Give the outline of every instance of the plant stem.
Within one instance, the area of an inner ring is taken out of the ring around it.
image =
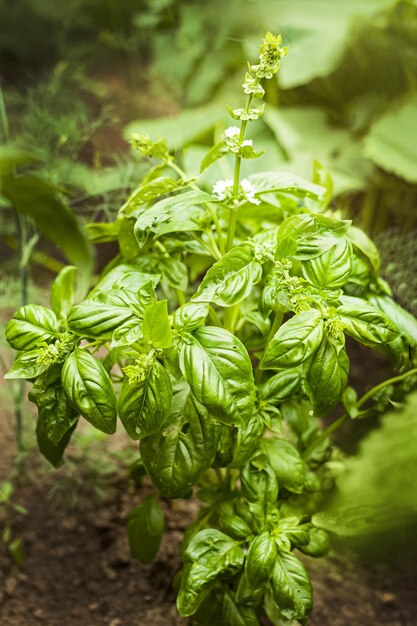
[[[0,84],[0,129],[1,135],[0,139],[1,139],[0,143],[7,143],[9,140],[9,126],[6,108],[5,105],[3,93],[2,89]]]
[[[230,332],[234,332],[238,315],[240,310],[240,303],[238,303],[226,309],[224,315],[224,328]]]
[[[269,333],[266,342],[265,346],[267,346],[276,333],[280,327],[282,323],[284,314],[284,312],[280,310],[276,310],[274,319]]]
[[[414,368],[402,374],[392,378],[386,380],[380,383],[375,386],[369,391],[357,402],[356,407],[359,408],[363,406],[371,397],[386,386],[400,382],[413,375],[417,375],[417,368]]]
[[[360,408],[379,391],[385,387],[396,383],[401,382],[410,376],[417,375],[417,367],[397,376],[386,380],[378,384],[360,398],[356,404],[356,408]],[[310,457],[313,451],[329,436],[338,429],[344,425],[349,418],[349,414],[345,413],[337,419],[321,433],[317,439],[307,448],[303,455],[304,459]]]
[[[237,221],[238,207],[238,201],[240,177],[241,162],[242,158],[240,154],[238,153],[235,158],[235,162],[233,184],[233,200],[234,204],[231,208],[228,229],[226,247],[226,251],[230,250],[233,246],[234,239]],[[247,124],[247,120],[241,120],[239,139],[239,144],[243,143]],[[245,112],[249,113],[253,95],[249,93],[245,107]],[[255,85],[257,85],[260,79],[256,79]]]
[[[267,339],[266,338],[264,352],[270,341],[273,337],[281,325],[283,320],[284,312],[280,310],[276,310],[274,319],[269,332]],[[260,360],[256,367],[254,375],[256,383],[259,384],[261,379],[262,373],[259,367]]]
[[[215,326],[221,327],[223,326],[214,308],[210,304],[209,309],[209,316],[210,320],[214,323]]]
[[[25,259],[25,252],[28,240],[27,231],[27,223],[26,218],[15,210],[15,214],[16,228],[18,236],[18,249],[19,267],[20,289],[20,306],[26,306],[28,299],[28,274],[27,267],[28,259]],[[22,454],[24,450],[23,439],[23,414],[22,407],[25,394],[25,381],[21,380],[18,384],[18,392],[14,395],[15,415],[15,425],[16,441],[18,457],[17,459],[19,470],[22,460]],[[9,142],[9,127],[7,113],[2,90],[0,85],[0,124],[1,138],[3,143]]]

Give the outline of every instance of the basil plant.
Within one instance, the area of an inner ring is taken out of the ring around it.
[[[118,240],[120,252],[109,264],[85,300],[74,303],[74,266],[61,270],[51,289],[51,309],[32,304],[20,308],[6,327],[7,341],[19,354],[6,377],[27,379],[34,383],[29,397],[38,406],[37,437],[40,451],[56,467],[81,417],[106,434],[114,434],[118,417],[131,440],[139,440],[140,461],[156,491],[132,510],[127,527],[133,554],[147,564],[156,556],[165,524],[161,499],[197,497],[201,503],[198,518],[187,530],[182,546],[183,566],[176,579],[178,613],[199,625],[256,626],[265,613],[273,624],[306,623],[314,601],[303,554],[318,557],[326,554],[330,543],[326,532],[313,523],[324,487],[329,483],[330,433],[348,419],[358,419],[389,403],[400,384],[415,380],[412,356],[417,335],[415,320],[392,300],[388,285],[378,276],[379,254],[369,237],[330,206],[332,183],[324,168],[316,164],[312,183],[289,173],[268,172],[241,178],[241,161],[260,156],[245,130],[263,114],[264,81],[274,77],[287,50],[281,46],[281,38],[267,33],[261,45],[258,63],[249,66],[242,86],[247,100],[243,108],[228,109],[233,121],[202,161],[201,172],[227,154],[234,162],[233,178],[216,182],[213,189],[203,189],[181,169],[164,141],[137,135],[131,143],[153,163],[151,171],[125,202],[114,224],[93,225],[99,239]],[[365,346],[389,354],[400,373],[360,398],[349,384],[349,359],[345,344],[346,335]],[[323,432],[318,418],[329,415],[338,404],[344,413]]]

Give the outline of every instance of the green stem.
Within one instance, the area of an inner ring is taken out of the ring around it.
[[[280,310],[276,310],[274,319],[269,333],[266,342],[265,346],[267,346],[278,330],[282,324],[283,319],[284,315],[284,312]]]
[[[8,143],[9,139],[9,126],[6,108],[2,89],[0,84],[0,129],[1,135],[0,139],[1,139],[0,143]]]
[[[417,367],[397,376],[386,380],[373,387],[371,390],[364,394],[360,400],[356,404],[356,408],[360,408],[379,391],[385,387],[396,383],[401,382],[410,376],[417,375]],[[348,414],[344,413],[321,433],[317,439],[306,450],[303,455],[304,459],[310,457],[313,451],[328,437],[335,431],[343,426],[349,418]]]
[[[221,327],[223,326],[216,312],[212,306],[210,304],[209,309],[209,317],[212,322],[216,326]]]
[[[240,302],[230,307],[225,310],[224,319],[224,328],[230,332],[234,332],[236,324],[240,309]]]
[[[276,310],[274,319],[269,332],[265,345],[264,351],[275,334],[280,327],[282,323],[284,315],[284,312],[280,310]],[[254,375],[256,383],[259,384],[261,379],[262,373],[262,369],[261,371],[259,367],[260,363],[260,360],[256,367]]]
[[[417,368],[414,368],[402,374],[382,382],[375,386],[369,391],[357,402],[356,407],[359,408],[363,406],[371,397],[377,393],[382,389],[387,386],[401,382],[410,376],[417,375]]]
[[[240,154],[238,153],[235,158],[235,162],[233,182],[233,205],[231,208],[228,229],[226,247],[226,251],[230,250],[233,246],[234,239],[236,228],[238,212],[238,201],[240,178],[241,162],[242,158]],[[240,145],[244,140],[247,123],[247,120],[241,120],[239,139]],[[247,114],[250,110],[251,103],[253,98],[253,94],[249,94],[245,106],[245,111]],[[255,85],[260,81],[257,78]]]

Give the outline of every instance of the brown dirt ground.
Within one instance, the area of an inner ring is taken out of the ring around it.
[[[41,623],[50,626],[173,626],[187,623],[176,615],[172,580],[179,567],[179,545],[184,529],[196,513],[195,504],[183,500],[165,503],[166,517],[166,531],[159,555],[152,565],[144,566],[131,559],[127,543],[126,524],[128,512],[150,489],[147,485],[135,490],[126,477],[127,452],[119,453],[128,445],[122,433],[109,440],[91,438],[91,431],[86,431],[83,438],[69,448],[69,462],[56,472],[49,470],[35,450],[26,457],[25,474],[17,484],[13,501],[27,508],[27,515],[14,515],[13,534],[23,540],[24,561],[18,568],[0,541],[0,626],[36,626]],[[417,622],[416,565],[360,564],[351,557],[332,554],[327,560],[306,559],[315,592],[315,608],[309,624],[313,626],[414,626]],[[14,455],[13,417],[10,406],[2,399],[2,411],[0,415],[0,483],[11,473]],[[377,377],[382,366],[378,359],[371,375]],[[351,373],[360,381],[361,373],[358,369]]]

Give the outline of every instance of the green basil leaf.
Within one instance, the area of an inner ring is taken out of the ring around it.
[[[40,360],[38,360],[41,354],[38,348],[21,354],[14,362],[12,366],[4,376],[5,379],[27,379],[29,380],[38,376],[47,370],[51,364]]]
[[[254,247],[248,244],[242,244],[233,248],[209,269],[202,281],[196,294],[192,300],[196,302],[213,302],[220,306],[225,307],[231,306],[243,300],[251,293],[253,286],[262,280],[262,266],[256,259],[255,251]]]
[[[224,626],[260,626],[259,620],[255,611],[252,607],[239,604],[236,600],[234,595],[231,591],[224,594],[223,603],[223,610],[222,614]]]
[[[264,517],[267,511],[270,506],[276,504],[278,493],[278,484],[274,473],[271,467],[267,464],[259,468],[254,465],[254,460],[246,464],[241,471],[241,483],[242,493],[245,499],[250,503],[256,505],[256,507],[251,506],[251,511],[260,517]]]
[[[38,430],[42,435],[42,439],[47,439],[56,447],[66,434],[74,425],[77,420],[77,414],[73,407],[67,398],[61,384],[61,366],[55,365],[36,380],[29,394],[29,399],[36,404],[38,411]]]
[[[282,402],[286,399],[296,394],[300,386],[301,380],[300,372],[296,370],[286,370],[277,373],[271,377],[264,383],[258,387],[259,398],[271,404],[278,404]]]
[[[265,429],[263,422],[258,413],[254,412],[245,426],[237,429],[236,441],[233,452],[233,458],[230,464],[231,467],[235,468],[239,468],[250,460],[259,449],[259,443]]]
[[[318,200],[325,191],[324,187],[318,185],[290,173],[282,172],[263,172],[255,174],[249,176],[249,180],[254,186],[257,193],[290,193],[299,197],[311,197]]]
[[[87,223],[85,226],[89,241],[93,243],[106,243],[110,242],[117,241],[119,234],[122,221],[119,219],[115,221],[110,223],[102,222],[97,222]]]
[[[120,210],[119,215],[124,214],[129,215],[142,205],[150,202],[155,199],[171,192],[178,188],[178,181],[170,177],[158,177],[141,184],[134,190]]]
[[[311,583],[307,572],[301,562],[290,553],[282,553],[277,556],[271,579],[274,598],[283,616],[289,620],[304,620],[311,612],[313,605],[313,599]]]
[[[147,564],[151,563],[158,552],[161,542],[164,530],[164,515],[162,507],[158,499],[154,496],[148,496],[143,499],[140,504],[132,509],[129,514],[128,521],[128,536],[130,549],[133,557],[142,563]]]
[[[160,275],[140,271],[134,264],[120,264],[109,271],[105,272],[98,282],[95,287],[90,293],[91,298],[97,293],[102,292],[106,293],[113,289],[125,289],[135,293],[145,287],[152,285],[154,289],[159,281]]]
[[[163,300],[154,303],[147,307],[144,313],[142,328],[143,335],[147,342],[154,348],[168,349],[172,344],[172,334],[171,327],[168,315],[168,311],[167,300]]]
[[[228,150],[225,146],[226,145],[224,141],[220,141],[213,146],[206,154],[201,162],[200,169],[201,174],[205,169],[211,165],[226,154],[227,154]]]
[[[317,349],[322,339],[324,329],[323,318],[320,312],[314,309],[311,309],[294,316],[281,326],[267,346],[260,365],[260,369],[277,369],[297,366],[309,358]]]
[[[162,280],[175,289],[185,292],[188,285],[188,270],[186,265],[179,259],[174,256],[160,258],[157,266],[162,275]]]
[[[303,553],[313,557],[322,557],[327,555],[329,551],[330,547],[330,543],[329,536],[324,530],[313,528],[309,529],[309,540],[307,544],[299,547],[299,548]]]
[[[62,371],[62,384],[67,396],[81,415],[95,427],[105,433],[112,434],[116,431],[117,414],[115,393],[109,376],[100,361],[96,360],[86,349],[77,348],[68,358],[64,364]]]
[[[213,584],[218,577],[232,577],[242,568],[244,560],[244,554],[238,543],[220,531],[213,529],[206,529],[197,533],[191,540],[186,549],[184,558],[187,562],[183,572],[177,600],[178,613],[183,617],[193,615],[204,599]]]
[[[118,411],[120,419],[130,437],[135,440],[143,438],[158,432],[170,414],[172,395],[172,387],[169,375],[165,369],[157,360],[144,373],[144,381],[130,383],[128,377],[124,379],[118,399]]]
[[[297,241],[297,251],[293,256],[300,260],[306,260],[314,258],[324,253],[338,243],[339,238],[346,234],[350,226],[350,221],[344,220],[338,220],[320,215],[311,215],[304,214],[300,215],[293,215],[284,220],[280,226],[277,233],[278,249],[289,236]]]
[[[149,280],[135,293],[125,289],[112,289],[107,292],[96,292],[93,299],[88,299],[73,307],[68,317],[69,327],[76,332],[91,337],[98,337],[102,339],[113,339],[113,334],[116,330],[116,343],[125,334],[119,329],[123,324],[135,320],[138,327],[148,305],[156,299],[153,282]],[[134,324],[129,326],[129,330],[134,329]],[[141,337],[138,329],[136,336]]]
[[[378,273],[380,266],[380,255],[374,243],[366,234],[363,230],[352,225],[348,231],[347,236],[351,242],[369,261],[373,269]]]
[[[175,328],[179,330],[183,329],[191,332],[201,326],[204,326],[206,317],[207,317],[209,310],[209,305],[206,303],[200,303],[188,302],[175,311],[173,318]]]
[[[119,299],[117,300],[115,296],[111,296],[107,302],[101,302],[94,300],[86,300],[75,306],[71,311],[68,317],[68,324],[71,330],[81,335],[94,338],[112,339],[113,333],[128,321],[134,319],[135,314],[127,301]],[[139,326],[139,319],[137,323]]]
[[[125,321],[122,325],[115,329],[112,335],[111,347],[113,348],[123,346],[127,346],[131,345],[143,337],[140,321],[137,317],[133,317]]]
[[[307,379],[309,395],[314,407],[316,414],[320,416],[328,413],[340,400],[347,384],[349,371],[349,360],[344,348],[340,350],[325,336],[320,346],[307,365],[306,379]]]
[[[36,432],[37,442],[39,450],[44,457],[55,467],[59,467],[62,461],[63,455],[66,448],[76,427],[76,423],[72,426],[58,442],[54,443],[49,437],[49,432],[47,420],[40,416],[37,421]]]
[[[20,351],[31,350],[43,342],[50,343],[54,341],[58,338],[59,328],[58,321],[54,312],[40,305],[29,304],[18,309],[6,326],[5,335],[10,346],[16,350]]]
[[[221,514],[219,518],[219,524],[222,530],[226,532],[230,536],[235,539],[244,539],[252,534],[252,530],[246,521],[236,515]]]
[[[302,264],[303,275],[314,285],[320,288],[336,289],[343,286],[347,283],[352,267],[352,248],[350,242],[344,238],[337,242],[335,246],[332,247],[321,255],[307,261]]]
[[[269,577],[272,571],[278,553],[276,543],[274,539],[269,532],[264,532],[252,540],[247,553],[245,566],[246,574],[249,582],[256,588],[263,584]]]
[[[57,276],[51,288],[50,300],[52,309],[59,319],[65,319],[74,303],[74,280],[77,267],[73,266],[67,266],[62,269]]]
[[[137,219],[134,230],[135,236],[140,247],[145,244],[150,233],[153,232],[156,236],[170,232],[201,230],[205,229],[200,224],[201,220],[202,210],[199,205],[213,201],[210,195],[204,192],[194,190],[162,200],[151,207],[142,212]]]
[[[240,575],[239,581],[237,587],[235,596],[237,601],[242,604],[246,606],[257,607],[258,609],[262,601],[262,597],[264,593],[264,587],[263,583],[260,587],[256,588],[248,580],[245,569],[243,569]]]
[[[365,301],[359,298],[348,296],[342,296],[340,299],[341,304],[335,311],[345,325],[344,331],[355,339],[370,347],[387,344],[398,337],[398,330],[393,322],[382,312],[376,309]]]
[[[269,462],[276,476],[279,485],[294,493],[302,493],[306,478],[306,467],[297,449],[289,442],[277,438],[273,439],[263,439],[262,444],[263,448],[268,456]]]
[[[180,355],[180,368],[194,395],[207,409],[213,418],[225,423],[239,424],[243,425],[248,422],[254,408],[255,390],[252,365],[248,354],[242,343],[232,334],[226,330],[218,327],[203,327],[196,330],[182,345]]]
[[[214,426],[209,418],[206,410],[191,394],[188,385],[183,383],[174,390],[171,414],[160,433],[153,435],[142,440],[140,448],[143,462],[151,479],[162,496],[172,498],[185,496],[193,486],[209,468],[214,458],[217,440]]]
[[[390,297],[377,295],[372,294],[369,298],[370,304],[383,313],[394,323],[403,337],[411,344],[417,344],[417,322],[416,318],[403,308]]]

